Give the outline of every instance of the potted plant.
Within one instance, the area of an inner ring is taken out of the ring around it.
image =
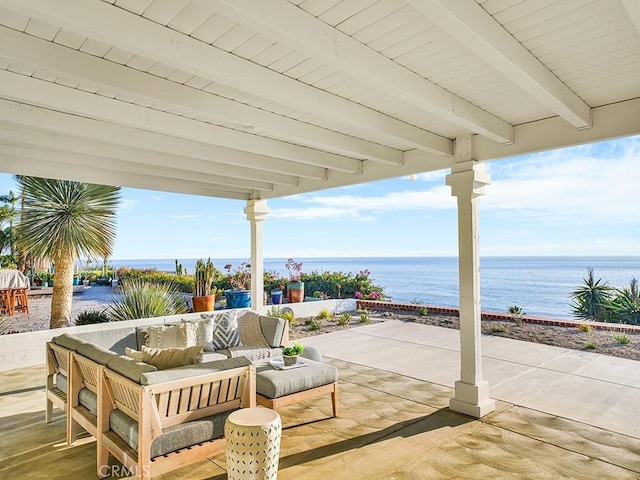
[[[215,268],[209,257],[206,263],[201,258],[196,263],[194,277],[194,287],[192,301],[194,312],[200,312],[213,311],[215,307],[215,289],[212,293],[212,283],[215,277]]]
[[[302,263],[296,262],[290,257],[285,265],[289,274],[289,281],[287,285],[287,298],[289,303],[298,303],[304,301],[304,282],[301,281],[302,271]]]
[[[242,262],[232,274],[231,270],[234,267],[230,264],[225,265],[225,269],[227,270],[229,277],[227,281],[231,288],[231,289],[225,291],[225,295],[227,308],[246,308],[250,306],[251,300],[251,270],[250,272],[251,266],[248,262]]]
[[[293,342],[292,346],[283,347],[283,360],[285,366],[292,366],[296,364],[298,360],[298,356],[303,352],[304,348],[303,344],[299,342]]]
[[[271,300],[273,305],[278,305],[282,304],[283,296],[284,285],[279,285],[279,289],[275,289],[271,290]]]

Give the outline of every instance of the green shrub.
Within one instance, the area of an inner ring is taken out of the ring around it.
[[[595,350],[597,347],[595,343],[593,342],[590,342],[586,343],[584,348],[586,349]]]
[[[360,323],[370,323],[370,319],[367,313],[362,313],[359,315],[359,319]]]
[[[110,321],[109,317],[104,311],[96,310],[86,310],[79,313],[76,321],[76,325],[85,325],[101,323],[105,323]]]
[[[136,279],[129,279],[121,288],[121,298],[116,300],[107,308],[105,312],[111,321],[119,321],[142,318],[148,318],[181,314],[187,312],[187,306],[183,297],[169,284],[165,285],[150,283]]]
[[[428,311],[427,307],[420,307],[418,310],[419,315],[422,316],[428,316]]]
[[[281,318],[285,319],[288,322],[292,324],[293,323],[296,321],[294,313],[291,311],[285,311],[281,314]]]
[[[625,345],[631,343],[631,339],[629,335],[620,333],[612,335],[614,339],[618,344]]]
[[[119,285],[125,285],[130,281],[135,280],[152,284],[165,285],[172,286],[176,291],[184,293],[193,293],[195,286],[193,275],[178,275],[171,273],[166,273],[153,269],[130,269],[125,266],[117,270]]]
[[[491,332],[496,333],[507,333],[508,331],[507,327],[502,325],[493,324],[491,327]]]
[[[367,309],[358,309],[357,308],[356,313],[360,315],[361,314],[367,314],[369,313]]]
[[[337,320],[337,324],[342,326],[347,325],[348,325],[352,318],[352,315],[349,313],[343,313]]]
[[[324,309],[320,311],[318,315],[318,318],[324,319],[328,319],[333,317],[333,314],[326,309]]]
[[[306,323],[308,326],[310,330],[320,330],[322,327],[322,323],[319,319],[310,318]]]
[[[578,329],[579,330],[583,332],[588,333],[591,331],[591,326],[585,323],[581,324],[577,327]]]
[[[303,344],[299,342],[293,342],[292,346],[288,346],[283,349],[283,355],[291,356],[295,356],[299,355],[303,352],[304,348]]]

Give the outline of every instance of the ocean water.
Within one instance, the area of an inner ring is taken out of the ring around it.
[[[511,304],[521,307],[526,314],[556,318],[572,318],[570,293],[582,284],[589,267],[594,269],[595,279],[600,278],[610,286],[627,287],[632,278],[640,279],[640,257],[482,257],[480,261],[481,302],[482,310],[505,312]],[[434,305],[458,307],[458,257],[361,257],[355,258],[304,258],[295,260],[303,262],[303,272],[339,271],[356,273],[361,270],[368,269],[375,284],[383,286],[387,295],[400,302],[417,302]],[[119,267],[154,268],[164,271],[175,271],[175,260],[112,260],[109,264]],[[270,258],[265,260],[265,270],[273,270],[286,275],[285,259]],[[212,259],[217,268],[222,269],[225,264],[230,263],[236,266],[244,260],[234,259]],[[193,272],[196,259],[178,259],[189,272]]]

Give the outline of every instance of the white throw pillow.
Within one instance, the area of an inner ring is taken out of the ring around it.
[[[213,338],[213,334],[215,321],[215,317],[211,316],[203,316],[203,319],[199,320],[190,320],[182,319],[182,322],[186,324],[189,330],[188,335],[190,339],[193,338],[195,343],[191,344],[190,342],[189,346],[202,346],[204,351],[214,351]]]
[[[186,347],[190,345],[195,345],[195,338],[193,338],[193,332],[188,329],[186,324],[182,323],[181,324],[171,325],[160,325],[148,327],[145,344],[147,347],[156,348],[165,348]]]
[[[225,311],[224,313],[216,316],[213,331],[213,345],[215,350],[223,349],[238,346],[240,343],[238,328],[237,314],[237,310],[233,310]]]

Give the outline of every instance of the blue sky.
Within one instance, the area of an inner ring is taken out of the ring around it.
[[[640,255],[640,209],[637,204],[640,181],[640,136],[486,163],[492,180],[480,202],[480,255]],[[412,256],[457,256],[457,219],[456,202],[445,182],[447,170],[419,175],[413,182],[407,177],[267,201],[271,211],[265,225],[265,257]],[[250,254],[249,224],[243,212],[245,202],[124,188],[117,220],[118,230],[113,259],[249,258]],[[0,175],[0,193],[16,188],[11,175]]]

